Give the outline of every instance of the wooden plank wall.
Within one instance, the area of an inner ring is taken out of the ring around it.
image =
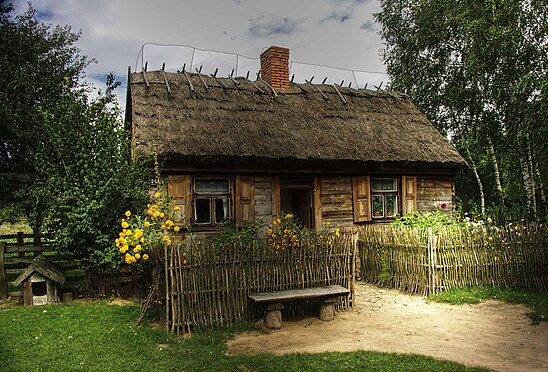
[[[354,227],[353,218],[352,191],[352,181],[351,177],[321,177],[321,196],[322,218],[324,223],[329,222],[338,227]]]
[[[254,205],[255,219],[264,223],[264,226],[267,226],[271,224],[273,220],[272,200],[273,184],[273,177],[269,176],[255,176],[254,179]]]
[[[453,201],[454,197],[454,184],[451,178],[447,177],[431,176],[417,176],[417,211],[436,211],[438,210],[443,213],[450,214],[454,213],[454,205]],[[444,202],[446,204],[446,208],[442,210],[441,206]]]

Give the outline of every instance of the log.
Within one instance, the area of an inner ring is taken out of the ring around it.
[[[282,310],[284,309],[284,305],[281,303],[276,303],[272,304],[269,304],[266,309],[265,318],[265,326],[270,329],[280,329],[282,326]]]
[[[333,320],[335,315],[335,308],[336,298],[330,298],[325,300],[320,303],[319,316],[318,316],[320,320],[328,322]]]

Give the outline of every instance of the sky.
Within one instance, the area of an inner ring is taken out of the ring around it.
[[[213,74],[218,68],[218,76],[226,76],[234,70],[234,75],[255,78],[259,68],[259,54],[272,45],[290,48],[290,76],[295,75],[295,82],[303,82],[314,76],[313,83],[321,83],[326,76],[327,82],[355,86],[372,88],[389,80],[379,56],[382,43],[378,33],[380,26],[375,22],[372,14],[381,10],[378,0],[178,0],[30,0],[36,10],[38,19],[43,22],[71,26],[73,32],[82,32],[77,45],[83,54],[96,60],[86,70],[86,80],[95,87],[104,88],[105,76],[112,71],[123,85],[116,90],[120,103],[124,107],[128,67],[139,72],[148,61],[148,71],[161,69],[164,62],[166,71],[176,71],[184,66],[187,71],[202,67],[202,74]],[[17,14],[27,10],[28,0],[12,0]]]

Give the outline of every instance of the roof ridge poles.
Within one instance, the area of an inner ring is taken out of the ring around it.
[[[191,93],[195,91],[195,89],[193,85],[189,75],[188,74],[185,69],[186,65],[186,62],[183,66],[183,73],[185,76],[188,82]]]
[[[167,77],[165,73],[165,61],[162,66],[162,70],[161,71],[164,78],[164,80],[168,93],[171,93],[171,90],[168,82]]]
[[[344,104],[348,103],[347,102],[347,101],[342,95],[337,87],[337,84],[332,84],[334,85],[331,85],[334,89],[339,97],[343,103]]]
[[[314,75],[310,81],[305,79],[305,82],[313,86],[327,102],[329,99],[317,86],[311,83],[311,82],[314,77]]]

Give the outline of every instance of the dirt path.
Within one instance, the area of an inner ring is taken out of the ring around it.
[[[356,290],[356,304],[354,310],[338,313],[334,321],[326,323],[312,317],[301,319],[284,321],[283,328],[263,333],[243,333],[229,343],[229,353],[234,354],[242,353],[249,354],[268,352],[279,354],[294,352],[309,352],[371,350],[385,352],[416,353],[459,362],[471,366],[480,366],[499,371],[548,371],[548,326],[545,321],[539,325],[532,325],[526,314],[530,309],[522,305],[514,305],[496,301],[486,301],[476,305],[452,305],[426,302],[423,298],[403,294],[395,290],[382,289],[358,282]]]

